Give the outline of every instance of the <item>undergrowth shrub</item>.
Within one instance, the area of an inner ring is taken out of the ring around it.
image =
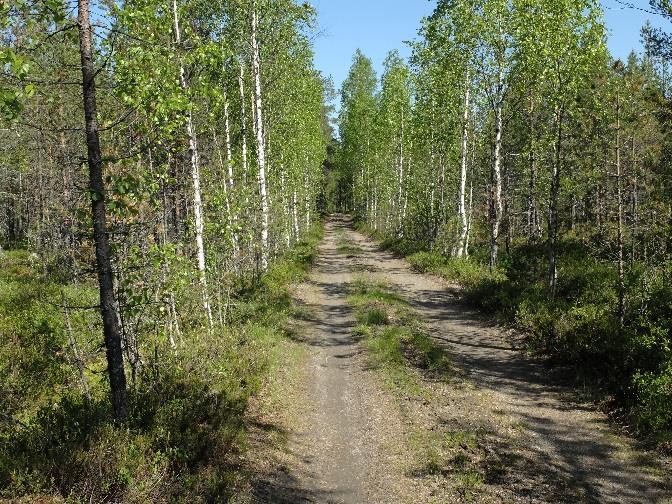
[[[233,295],[227,326],[218,326],[210,333],[202,330],[200,322],[191,326],[183,323],[194,315],[182,317],[182,334],[174,350],[163,337],[140,336],[153,343],[153,351],[145,353],[137,376],[129,381],[129,418],[121,425],[112,424],[103,356],[99,350],[100,331],[95,310],[71,313],[72,330],[85,359],[88,396],[82,389],[74,361],[69,360],[69,338],[61,307],[64,294],[68,304],[95,305],[97,290],[84,286],[62,285],[31,265],[27,253],[6,253],[0,271],[0,393],[5,409],[0,417],[0,499],[25,497],[32,501],[50,495],[75,502],[203,502],[226,501],[235,491],[241,480],[240,455],[245,447],[245,411],[250,397],[259,391],[270,371],[280,361],[285,322],[289,311],[290,285],[302,279],[310,268],[321,231],[316,228],[307,239],[273,263],[267,274],[256,280],[242,279]],[[200,293],[188,290],[176,292],[184,306],[198,306]]]
[[[545,244],[524,244],[513,247],[509,254],[502,254],[499,267],[491,272],[486,264],[487,258],[476,253],[471,259],[451,258],[437,252],[417,251],[406,257],[414,269],[419,272],[436,274],[462,287],[462,296],[465,301],[497,315],[502,321],[525,331],[530,349],[551,356],[556,362],[573,366],[578,376],[593,383],[628,409],[642,433],[668,433],[672,431],[671,385],[672,381],[672,287],[669,281],[672,265],[656,267],[635,263],[629,266],[625,280],[626,313],[623,328],[618,317],[618,275],[614,263],[592,255],[585,245],[574,238],[560,243],[557,293],[551,298],[546,287],[547,269]],[[390,248],[397,249],[396,245],[387,243]]]
[[[670,405],[672,405],[672,359],[666,367],[658,372],[644,372],[638,371],[633,378],[638,401],[635,418],[639,426],[658,432],[661,438],[667,441],[671,441],[672,422],[670,418]]]

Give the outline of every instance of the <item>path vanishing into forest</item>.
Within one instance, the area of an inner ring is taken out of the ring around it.
[[[310,280],[297,289],[296,300],[302,314],[303,341],[310,349],[301,387],[304,412],[292,423],[282,461],[277,471],[254,488],[254,502],[323,502],[334,503],[391,502],[453,502],[449,487],[450,471],[430,475],[417,471],[413,440],[424,430],[434,432],[466,430],[478,433],[485,478],[476,493],[457,497],[478,502],[593,502],[638,503],[670,502],[669,466],[650,453],[636,449],[635,442],[618,433],[603,414],[552,378],[547,368],[514,349],[506,332],[489,322],[484,316],[460,304],[442,279],[412,272],[407,262],[392,255],[353,229],[350,218],[334,215],[326,222],[326,232]],[[446,348],[456,363],[456,378],[445,384],[432,384],[435,400],[400,399],[380,384],[379,375],[371,367],[362,348],[353,337],[355,319],[346,299],[353,279],[362,273],[391,285],[409,302],[436,341]],[[339,252],[338,242],[346,239],[355,246],[357,253]]]

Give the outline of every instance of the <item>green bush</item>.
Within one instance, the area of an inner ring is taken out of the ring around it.
[[[663,432],[672,430],[672,414],[670,393],[672,352],[672,286],[668,283],[672,264],[655,267],[636,263],[630,266],[625,281],[626,310],[625,325],[621,327],[618,315],[618,274],[613,262],[596,257],[579,240],[569,239],[559,244],[557,293],[551,298],[546,287],[547,270],[545,245],[541,244],[525,244],[513,247],[508,255],[502,255],[499,268],[491,272],[478,252],[468,260],[445,257],[435,252],[422,251],[411,254],[407,258],[416,271],[437,274],[450,281],[462,285],[462,299],[496,315],[502,320],[526,332],[530,349],[551,356],[556,360],[574,366],[578,375],[590,380],[614,396],[633,413],[641,432]]]
[[[636,409],[636,419],[640,428],[660,433],[672,431],[672,420],[670,412],[672,401],[672,359],[661,372],[637,372],[633,379],[636,390],[638,402]]]
[[[111,420],[104,356],[100,349],[101,331],[96,310],[73,310],[70,316],[72,332],[84,361],[89,394],[84,393],[72,354],[62,304],[91,307],[96,303],[97,290],[87,285],[67,285],[45,275],[26,252],[5,253],[0,268],[0,398],[5,409],[0,419],[0,500],[49,495],[75,502],[157,502],[226,501],[235,490],[240,474],[239,455],[245,446],[244,412],[250,397],[259,391],[270,370],[280,359],[285,324],[289,311],[289,286],[305,277],[312,262],[321,231],[316,227],[307,239],[275,262],[262,278],[238,279],[225,326],[216,326],[212,333],[203,330],[200,318],[200,294],[186,282],[176,285],[175,294],[179,304],[181,333],[176,349],[170,348],[158,325],[148,325],[159,334],[136,334],[143,347],[143,363],[134,379],[129,379],[129,417],[122,425],[115,425]]]
[[[229,395],[230,390],[214,388],[210,379],[206,380],[175,362],[166,363],[153,370],[155,377],[143,380],[136,389],[132,389],[129,398],[130,414],[124,427],[111,425],[107,398],[101,393],[90,403],[78,395],[67,395],[56,404],[41,408],[27,426],[18,430],[8,446],[0,451],[0,482],[4,495],[28,495],[46,491],[70,497],[91,499],[96,502],[136,500],[145,490],[161,480],[161,501],[191,496],[199,482],[193,477],[203,468],[217,467],[218,481],[210,482],[207,491],[224,498],[228,494],[224,482],[233,473],[232,452],[240,448],[239,438],[242,434],[242,415],[248,393],[242,391]],[[146,499],[153,500],[149,494]]]
[[[414,270],[421,273],[436,272],[446,263],[445,259],[442,255],[430,252],[421,251],[410,255],[406,258],[409,262]]]

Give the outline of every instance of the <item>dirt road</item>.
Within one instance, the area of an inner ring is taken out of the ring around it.
[[[460,305],[440,279],[412,272],[406,262],[379,248],[375,243],[353,230],[348,218],[335,216],[327,221],[325,238],[319,249],[319,258],[309,281],[298,290],[297,300],[302,309],[306,344],[312,348],[304,384],[306,412],[289,437],[288,458],[280,475],[256,492],[258,502],[447,502],[442,478],[450,478],[450,474],[423,475],[413,471],[415,457],[409,444],[410,431],[467,428],[482,433],[488,460],[498,460],[498,471],[485,470],[485,479],[478,492],[459,497],[478,502],[590,502],[637,503],[669,502],[669,479],[659,461],[636,449],[632,441],[616,433],[604,416],[588,404],[579,403],[572,391],[553,383],[544,367],[513,349],[504,331],[487,322],[483,316]],[[438,388],[435,401],[402,403],[379,385],[352,333],[355,323],[346,298],[355,271],[362,271],[397,288],[424,321],[434,339],[447,348],[460,370],[461,379]],[[357,253],[339,252],[338,242],[344,238],[355,246]]]

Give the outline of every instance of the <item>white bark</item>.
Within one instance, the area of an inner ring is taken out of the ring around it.
[[[440,168],[439,178],[440,194],[440,207],[442,214],[445,218],[446,213],[445,212],[445,178],[446,168],[444,160],[444,155],[440,154],[439,158]]]
[[[227,163],[228,189],[225,183],[226,197],[226,203],[229,222],[229,227],[231,231],[234,261],[238,256],[238,236],[236,231],[237,219],[236,211],[232,209],[230,202],[230,193],[234,187],[233,158],[230,128],[229,109],[228,99],[226,99],[224,108],[225,120],[225,129],[226,151]]]
[[[377,185],[374,184],[374,186],[373,193],[374,191],[373,200],[372,214],[373,218],[374,230],[378,231],[378,220],[377,216],[378,204],[378,190]]]
[[[246,179],[248,172],[247,138],[247,130],[246,115],[245,100],[246,100],[244,88],[244,67],[241,61],[239,66],[240,70],[238,79],[239,81],[239,88],[241,103],[241,126],[242,148],[242,163],[243,175]]]
[[[266,163],[265,140],[263,118],[263,110],[261,80],[260,59],[259,46],[257,37],[258,21],[258,17],[255,3],[252,14],[251,29],[252,62],[254,85],[256,135],[258,168],[259,168],[258,178],[261,203],[261,266],[264,271],[268,268],[269,254],[269,208],[266,181]]]
[[[282,204],[284,217],[285,239],[287,248],[291,248],[292,238],[292,222],[290,214],[290,203],[287,197],[285,170],[284,164],[281,164],[280,169],[280,191],[283,196]],[[283,157],[281,153],[281,161]]]
[[[308,174],[308,168],[306,165],[306,170],[304,174],[304,188],[305,192],[304,199],[305,203],[306,221],[306,231],[310,230],[311,222],[311,201],[310,180]]]
[[[225,179],[224,182],[221,186],[224,193],[225,204],[227,216],[227,225],[230,232],[232,241],[234,258],[237,257],[238,248],[237,243],[238,243],[237,236],[234,229],[233,214],[230,202],[229,187],[227,182]],[[219,158],[220,166],[223,172],[226,170],[226,165],[231,165],[232,161],[230,154],[230,141],[227,134],[227,162],[225,163],[221,152],[221,148],[215,132],[213,130],[213,142]]]
[[[207,286],[206,269],[206,261],[203,236],[204,232],[204,224],[201,194],[201,187],[199,163],[199,158],[191,108],[190,108],[187,115],[187,122],[186,126],[188,139],[188,148],[190,156],[192,178],[193,184],[193,199],[197,257],[199,277],[203,292],[203,304],[208,320],[209,328],[212,328],[213,322]],[[177,0],[173,0],[172,4],[175,38],[177,46],[181,46],[181,37],[177,6]],[[186,80],[184,68],[180,61],[179,75],[181,88],[186,91],[188,87]]]
[[[404,199],[402,213],[402,221],[405,222],[406,217],[407,213],[408,203],[408,190],[404,190]],[[406,177],[410,176],[412,165],[412,158],[413,144],[411,139],[410,148],[411,153],[409,153],[407,167],[407,173]]]
[[[469,226],[465,202],[465,198],[467,178],[468,135],[469,108],[470,104],[470,90],[469,77],[467,74],[464,104],[461,154],[461,160],[460,181],[458,197],[459,207],[459,215],[461,223],[461,230],[457,252],[457,257],[468,256],[467,238]]]
[[[401,117],[401,137],[400,146],[399,167],[398,190],[397,212],[398,216],[398,236],[401,237],[402,223],[403,186],[404,176],[404,110],[402,106]]]
[[[295,189],[293,192],[293,218],[294,232],[297,241],[300,235],[300,228],[298,216],[298,203],[297,192]]]
[[[234,185],[233,163],[232,148],[230,131],[229,110],[229,104],[228,99],[225,99],[224,109],[225,121],[225,135],[226,141],[227,163],[227,167],[228,183],[229,189],[233,189]]]
[[[471,182],[470,185],[468,219],[467,232],[465,240],[465,251],[468,251],[473,219],[473,182]]]
[[[498,250],[498,242],[501,218],[503,212],[501,194],[502,196],[501,163],[502,133],[503,121],[502,103],[500,100],[496,107],[495,114],[496,127],[494,151],[492,199],[492,217],[490,267],[493,268],[497,262]]]

